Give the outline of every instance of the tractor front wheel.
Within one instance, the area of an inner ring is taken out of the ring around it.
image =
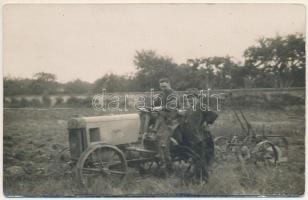
[[[102,191],[109,191],[113,188],[122,184],[125,177],[127,173],[127,162],[122,151],[115,146],[101,143],[99,143],[90,147],[83,152],[77,164],[77,176],[80,183],[83,188],[88,192],[96,194]]]

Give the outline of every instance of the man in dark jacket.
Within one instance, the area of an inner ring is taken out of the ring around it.
[[[159,115],[156,121],[154,126],[153,131],[157,133],[159,144],[159,151],[161,158],[162,156],[163,164],[162,168],[164,173],[171,172],[172,168],[172,163],[171,161],[169,145],[170,145],[170,140],[173,132],[179,123],[177,122],[178,106],[178,97],[175,91],[171,87],[170,80],[167,78],[161,78],[159,82],[160,86],[161,92],[158,96],[153,99],[155,108],[159,111]]]

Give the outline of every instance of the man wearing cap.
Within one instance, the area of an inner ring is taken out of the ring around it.
[[[161,107],[162,110],[168,112],[172,113],[173,111],[177,111],[178,109],[178,97],[176,93],[171,87],[170,80],[167,78],[162,78],[159,80],[160,90],[161,88],[161,93],[153,99],[154,101],[153,103],[155,107]]]

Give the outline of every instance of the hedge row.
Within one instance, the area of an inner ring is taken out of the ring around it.
[[[272,94],[270,95],[246,95],[234,97],[231,99],[225,99],[222,103],[223,107],[227,108],[234,107],[250,108],[269,109],[282,109],[288,106],[301,105],[305,105],[305,99],[302,97],[295,96],[288,94]]]
[[[92,98],[91,97],[83,98],[72,97],[68,98],[66,102],[63,101],[65,100],[61,97],[57,97],[55,103],[52,104],[52,99],[48,96],[44,96],[43,95],[42,100],[40,100],[36,98],[29,100],[25,98],[18,99],[16,98],[11,98],[10,101],[6,99],[4,99],[4,107],[7,108],[15,108],[36,107],[40,108],[45,107],[91,107]]]
[[[288,94],[279,94],[263,95],[257,94],[259,95],[244,95],[233,97],[232,99],[228,98],[223,100],[219,100],[219,107],[222,109],[226,109],[239,106],[243,108],[273,109],[281,109],[287,106],[300,105],[305,105],[305,99],[302,97],[295,96]],[[63,97],[57,97],[53,106],[51,100],[49,96],[43,96],[42,101],[38,99],[27,100],[26,98],[17,99],[12,97],[11,100],[12,101],[4,100],[4,108],[13,108],[36,107],[92,107],[92,97],[80,98],[71,96],[65,103]],[[131,108],[134,104],[133,99],[128,99],[126,103],[126,107]],[[210,105],[212,108],[216,108],[217,104],[216,100],[214,99],[210,101]],[[123,107],[125,103],[124,98],[120,98],[120,107]],[[104,103],[108,104],[113,100],[111,99],[106,99]]]

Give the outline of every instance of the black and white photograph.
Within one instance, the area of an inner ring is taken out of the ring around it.
[[[8,197],[258,197],[302,197],[305,193],[305,124],[306,4],[302,3],[76,3],[51,3],[10,3],[2,5],[3,117],[3,196]]]

